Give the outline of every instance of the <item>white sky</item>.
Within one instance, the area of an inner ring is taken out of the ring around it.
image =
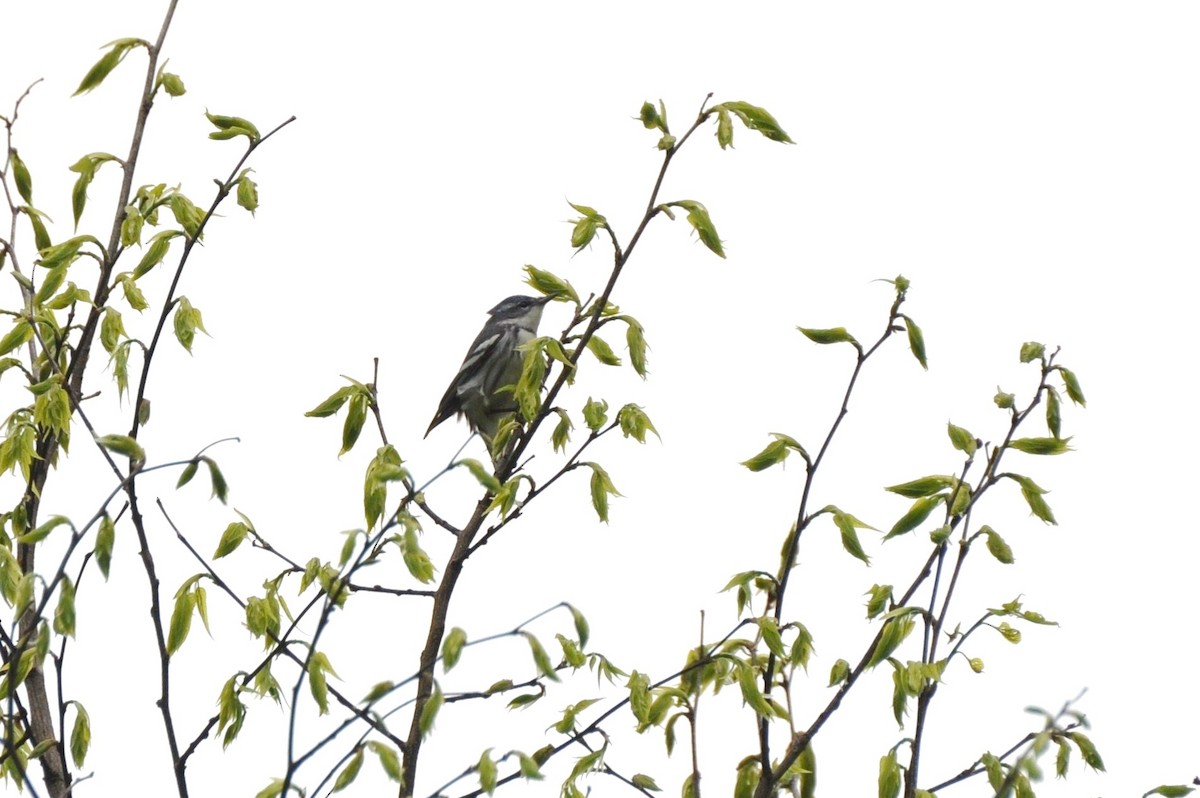
[[[376,355],[389,434],[417,476],[432,474],[460,445],[465,428],[448,425],[421,441],[440,394],[491,304],[522,289],[520,266],[529,262],[566,276],[584,293],[600,290],[610,256],[601,246],[571,258],[567,199],[597,207],[626,239],[643,207],[658,164],[654,136],[633,119],[643,100],[662,98],[681,133],[707,93],[766,106],[797,143],[785,148],[738,128],[733,151],[721,152],[706,128],[673,164],[662,198],[703,200],[727,246],[727,261],[709,255],[681,221],[656,220],[613,298],[647,326],[651,380],[594,365],[564,404],[577,409],[590,394],[646,407],[663,443],[607,442],[594,453],[622,492],[607,527],[594,522],[582,473],[471,562],[452,619],[476,637],[502,630],[565,598],[589,614],[596,648],[659,679],[678,667],[707,609],[709,640],[729,628],[733,598],[715,593],[737,570],[774,568],[803,475],[797,466],[753,476],[737,465],[781,430],[815,449],[841,398],[849,353],[808,345],[793,326],[847,326],[864,340],[877,334],[891,297],[874,278],[911,278],[909,312],[926,331],[931,370],[923,374],[898,340],[869,369],[815,497],[887,529],[907,506],[878,487],[959,468],[943,432],[947,419],[998,440],[1005,420],[990,402],[997,385],[1027,397],[1033,373],[1015,362],[1023,340],[1056,345],[1083,382],[1088,410],[1065,409],[1073,455],[1007,462],[1045,485],[1061,526],[1047,528],[1024,512],[1015,491],[996,491],[986,518],[1015,548],[1018,564],[1004,568],[981,555],[968,567],[960,619],[1020,595],[1062,628],[1028,628],[1019,648],[981,636],[972,652],[988,662],[983,676],[955,668],[934,705],[926,783],[953,775],[986,749],[1003,750],[1029,727],[1028,703],[1054,709],[1080,691],[1110,773],[1094,778],[1076,757],[1070,781],[1042,783],[1039,795],[1131,795],[1200,775],[1195,632],[1187,632],[1200,546],[1186,498],[1194,492],[1197,215],[1200,210],[1199,11],[1190,3],[565,4],[292,4],[183,1],[166,49],[189,94],[156,106],[138,182],[180,183],[199,205],[237,158],[238,144],[208,141],[203,110],[248,117],[262,129],[299,117],[253,159],[263,205],[253,220],[230,203],[186,273],[182,290],[202,312],[211,337],[198,339],[194,359],[169,346],[150,385],[155,414],[145,437],[152,461],[185,457],[218,437],[241,436],[215,451],[233,486],[232,502],[296,559],[336,557],[341,530],[361,524],[361,471],[375,440],[337,462],[338,423],[301,418],[348,374],[366,380]],[[89,151],[124,153],[143,59],[135,54],[95,93],[67,100],[105,41],[156,36],[163,2],[0,4],[0,106],[6,109],[31,80],[46,77],[22,107],[17,144],[34,177],[36,203],[69,235],[69,165]],[[88,580],[71,674],[94,717],[96,744],[87,795],[127,794],[131,772],[165,786],[153,690],[144,584],[131,535],[122,536],[110,585]],[[875,563],[869,570],[842,553],[830,526],[817,524],[805,540],[790,609],[814,631],[818,653],[798,718],[825,704],[828,666],[839,657],[855,660],[870,636],[860,596],[873,582],[907,584],[925,545],[863,536]],[[871,794],[879,757],[900,737],[889,719],[890,673],[876,672],[817,740],[823,795]],[[424,607],[365,599],[335,627],[327,648],[349,692],[411,670],[407,638],[423,635]],[[440,720],[422,784],[426,794],[492,744],[537,749],[554,710],[591,693],[586,679],[549,697],[542,715],[483,714]],[[217,643],[196,629],[180,657],[185,729],[203,722],[225,677],[254,660],[228,604],[212,596]],[[196,758],[197,784],[251,794],[284,766],[280,749],[248,739],[222,759],[215,750]],[[158,493],[208,552],[233,514],[163,480]],[[713,701],[705,785],[724,793],[736,761],[754,749],[746,728],[718,729],[719,705]],[[529,672],[519,645],[469,650],[457,689]],[[613,767],[651,772],[672,795],[685,762],[659,763],[659,740],[617,748]],[[196,570],[159,525],[164,595]],[[472,488],[457,472],[429,494],[451,517],[465,517]],[[111,166],[94,185],[82,229],[103,224],[118,180]],[[277,566],[248,551],[227,567],[246,593]],[[82,514],[107,487],[83,481],[46,501]],[[270,737],[279,713],[253,706],[247,733]],[[564,308],[551,305],[543,331],[562,329]],[[542,450],[531,467],[547,470],[556,459]],[[597,794],[620,793],[616,782],[596,781]],[[430,551],[449,549],[430,524]],[[93,461],[79,431],[74,456]],[[125,313],[132,335],[151,324]],[[537,627],[550,644],[559,625]]]

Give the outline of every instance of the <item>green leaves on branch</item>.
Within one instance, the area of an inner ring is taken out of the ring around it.
[[[723,246],[707,210],[703,204],[694,200],[677,200],[660,205],[657,209],[667,214],[669,218],[674,219],[674,213],[669,210],[673,207],[681,208],[687,211],[687,220],[692,226],[703,244],[714,253],[720,257],[725,258]]]
[[[633,404],[627,404],[620,409],[617,414],[617,421],[625,438],[632,437],[640,443],[645,443],[647,432],[652,432],[662,440],[653,424],[640,406]]]
[[[121,162],[116,156],[106,153],[98,152],[83,156],[69,169],[79,174],[72,191],[72,207],[75,226],[77,228],[87,200],[87,190],[100,166],[111,161]]]
[[[231,116],[214,115],[206,111],[205,116],[217,129],[209,134],[209,138],[215,140],[226,140],[241,136],[247,137],[251,143],[256,144],[261,138],[259,131],[252,123],[243,118]]]
[[[136,47],[144,47],[149,51],[151,47],[150,43],[142,39],[134,38],[122,38],[109,43],[103,46],[110,48],[91,68],[86,74],[72,96],[89,92],[99,86],[112,70],[122,61],[129,51]]]
[[[887,613],[882,617],[886,619],[879,640],[868,662],[867,667],[873,668],[888,658],[910,634],[915,626],[915,621],[912,616],[921,612],[919,608],[911,607],[901,607]]]
[[[771,114],[765,109],[743,101],[729,101],[714,106],[707,111],[707,115],[717,114],[717,140],[722,149],[732,146],[733,136],[732,117],[737,117],[747,129],[758,132],[770,140],[782,143],[794,143]]]
[[[606,470],[596,463],[588,461],[579,465],[586,466],[592,469],[592,476],[590,482],[590,490],[593,506],[600,521],[608,523],[608,496],[621,496],[620,492],[616,489]]]
[[[177,300],[173,324],[175,335],[180,343],[189,354],[192,352],[192,347],[197,331],[207,334],[203,324],[201,311],[193,306],[186,297],[181,297]]]
[[[662,135],[658,141],[657,148],[663,151],[671,150],[676,145],[676,137],[670,134],[667,118],[667,114],[664,102],[660,99],[657,107],[648,101],[643,103],[639,115],[640,120],[646,129],[661,131]]]
[[[203,574],[199,574],[187,579],[175,594],[175,603],[171,618],[166,643],[166,653],[171,656],[181,647],[189,634],[193,615],[198,612],[207,632],[209,628],[206,595],[205,589],[199,584],[201,579],[208,578]]]
[[[834,522],[841,534],[843,548],[854,557],[869,565],[870,560],[863,550],[857,534],[858,528],[875,530],[875,528],[830,504],[819,512],[832,514]]]
[[[947,429],[948,435],[953,446],[957,450],[964,452],[969,457],[973,457],[981,443],[974,435],[964,428],[956,426],[952,423],[947,423]]]
[[[324,715],[329,711],[328,697],[327,674],[338,678],[329,660],[325,654],[319,651],[312,651],[307,664],[307,669],[310,691],[318,706],[319,714]]]
[[[1072,451],[1068,445],[1070,438],[1062,439],[1055,437],[1050,438],[1042,437],[1017,438],[1009,442],[1009,447],[1025,453],[1039,455],[1056,455]]]
[[[254,215],[259,203],[257,185],[248,175],[253,169],[247,168],[242,170],[235,182],[236,186],[236,197],[238,205],[250,212]]]
[[[364,510],[368,530],[373,528],[383,518],[386,508],[388,483],[398,481],[408,481],[409,473],[402,465],[402,460],[395,448],[389,444],[379,448],[367,467],[364,482]]]
[[[770,433],[776,439],[770,443],[759,453],[740,464],[755,472],[762,471],[785,461],[792,451],[798,452],[807,464],[811,464],[811,460],[802,446],[793,437],[780,433]]]
[[[212,495],[224,504],[227,500],[228,490],[227,482],[215,461],[207,456],[200,456],[186,465],[177,482],[176,489],[180,488],[187,484],[197,473],[199,463],[203,462],[208,467],[212,489]]]
[[[568,202],[574,210],[581,214],[580,218],[571,220],[573,227],[571,237],[571,244],[578,252],[590,244],[598,230],[607,228],[607,220],[592,207]]]
[[[799,327],[796,328],[809,339],[815,343],[823,345],[838,343],[850,343],[861,352],[861,346],[853,336],[843,327],[839,327],[823,329]]]
[[[183,96],[186,92],[186,88],[182,80],[179,75],[165,71],[166,62],[159,69],[155,84],[155,90],[161,88],[172,98]]]
[[[15,148],[9,148],[8,157],[10,166],[9,170],[13,177],[19,194],[27,204],[32,204],[32,179],[27,167],[22,160]]]
[[[578,293],[568,281],[548,271],[542,270],[527,264],[524,268],[526,275],[525,283],[543,295],[553,294],[565,297],[579,305],[580,299]]]
[[[357,441],[365,424],[369,408],[373,406],[374,400],[372,388],[351,378],[346,378],[350,384],[337,390],[316,407],[305,413],[305,417],[323,418],[336,414],[344,404],[350,403],[343,428],[342,441],[339,457],[350,451]]]

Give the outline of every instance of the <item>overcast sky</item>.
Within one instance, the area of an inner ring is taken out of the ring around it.
[[[343,529],[361,525],[361,471],[376,442],[337,461],[339,424],[301,416],[341,384],[340,374],[369,379],[379,356],[381,401],[392,440],[417,476],[433,474],[459,448],[466,427],[444,426],[420,438],[486,309],[522,288],[527,262],[563,275],[585,294],[601,290],[611,255],[601,244],[573,257],[567,200],[598,208],[627,240],[646,202],[660,157],[635,115],[644,100],[665,101],[672,127],[681,132],[708,94],[767,107],[796,142],[784,147],[738,127],[727,152],[705,127],[674,162],[661,198],[702,200],[709,209],[729,257],[712,256],[682,221],[656,219],[613,296],[646,326],[652,376],[590,367],[564,404],[577,410],[589,395],[645,407],[663,439],[607,442],[594,453],[624,495],[597,524],[581,474],[471,562],[452,619],[476,637],[505,629],[564,598],[593,621],[595,647],[657,679],[674,671],[699,635],[699,610],[707,610],[706,637],[722,635],[734,621],[726,579],[741,569],[774,570],[803,477],[801,467],[752,475],[737,464],[764,446],[770,432],[787,432],[815,450],[844,391],[849,351],[814,347],[795,326],[848,326],[863,341],[878,335],[891,298],[885,283],[903,273],[913,284],[907,311],[925,330],[930,370],[924,373],[897,339],[867,370],[814,504],[836,504],[885,530],[907,509],[880,488],[960,465],[944,434],[948,420],[989,441],[1003,438],[1004,418],[991,402],[997,386],[1027,398],[1036,374],[1016,356],[1028,339],[1060,347],[1090,402],[1064,409],[1074,453],[1007,463],[1049,488],[1058,527],[1035,520],[1013,490],[995,493],[984,519],[1007,537],[1018,561],[1007,568],[983,557],[971,562],[958,620],[1020,595],[1061,628],[1030,628],[1020,646],[978,639],[982,676],[959,666],[936,701],[930,742],[944,751],[924,764],[930,784],[959,771],[986,749],[1003,750],[1030,726],[1029,704],[1055,709],[1083,690],[1107,776],[1087,775],[1077,757],[1069,780],[1038,786],[1039,795],[1135,795],[1200,775],[1200,693],[1194,680],[1197,214],[1200,213],[1200,10],[1190,3],[182,3],[166,45],[189,93],[155,106],[138,181],[179,184],[199,205],[240,154],[238,143],[208,141],[204,110],[247,117],[264,130],[298,118],[253,158],[262,206],[254,219],[230,204],[215,221],[180,290],[205,314],[193,358],[171,347],[152,379],[151,461],[185,457],[219,437],[240,436],[215,451],[232,482],[232,503],[297,559],[336,557]],[[65,167],[89,151],[125,153],[144,58],[132,54],[101,89],[67,99],[100,50],[116,37],[155,38],[164,2],[5,2],[0,6],[0,108],[44,77],[23,105],[17,135],[39,205],[68,236],[72,174]],[[81,653],[109,646],[130,658],[151,655],[132,535],[119,540],[113,581],[89,583],[73,679],[100,678],[117,689],[95,700],[96,760],[141,768],[162,756],[153,697],[140,694],[157,666]],[[816,524],[803,549],[791,608],[816,634],[817,658],[796,715],[808,719],[827,699],[827,668],[840,656],[855,661],[873,631],[863,619],[862,593],[874,583],[907,584],[926,547],[916,538],[880,544],[872,532],[870,570],[841,551],[831,526]],[[879,756],[904,735],[889,720],[890,674],[871,675],[817,742],[822,794],[872,794]],[[407,639],[424,626],[424,605],[378,604],[380,623],[368,633],[346,621],[331,640],[366,647],[332,659],[356,696],[359,686],[409,671]],[[496,713],[522,733],[444,717],[433,739],[441,770],[425,765],[425,793],[491,744],[538,748],[551,718]],[[197,631],[179,667],[198,679],[190,726],[203,723],[220,682],[252,657],[231,607],[215,643]],[[282,753],[235,746],[196,761],[250,795],[283,767]],[[173,493],[173,478],[152,486],[211,551],[230,511]],[[710,729],[707,776],[721,793],[751,740]],[[660,742],[616,749],[613,766],[653,772],[670,795],[685,762],[656,763]],[[481,685],[521,675],[525,654],[515,645],[475,655]],[[443,478],[429,493],[454,518],[465,517],[474,491],[465,473]],[[116,171],[97,178],[81,229],[107,231]],[[161,528],[168,596],[194,570]],[[248,553],[236,567],[246,593],[277,565]],[[126,774],[100,769],[89,789],[116,795]],[[109,488],[96,485],[57,499],[82,511]],[[566,310],[550,305],[543,331],[561,330]],[[256,707],[257,732],[272,729],[273,707]],[[123,754],[112,735],[127,728],[139,743]]]

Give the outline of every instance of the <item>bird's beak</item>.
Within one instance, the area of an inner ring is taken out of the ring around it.
[[[535,300],[539,305],[544,305],[558,297],[560,295],[556,292],[544,296]]]

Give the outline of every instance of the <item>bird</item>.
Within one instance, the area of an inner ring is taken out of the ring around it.
[[[507,297],[488,312],[489,318],[470,347],[457,373],[449,385],[425,434],[425,438],[440,424],[454,415],[465,417],[472,431],[479,433],[490,448],[504,416],[517,411],[513,388],[521,376],[523,356],[518,347],[535,339],[545,304],[554,298],[555,293],[540,297],[517,295]]]

